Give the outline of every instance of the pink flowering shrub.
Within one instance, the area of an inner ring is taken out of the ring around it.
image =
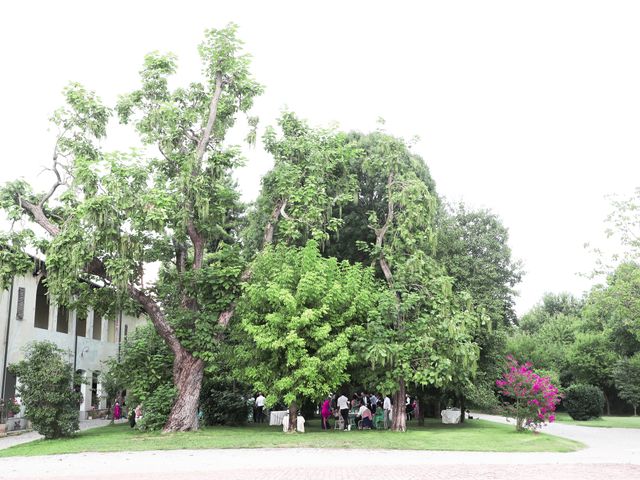
[[[507,370],[496,383],[502,395],[514,401],[506,405],[507,415],[516,418],[516,430],[521,431],[527,428],[535,430],[547,422],[553,422],[555,418],[555,410],[562,397],[557,388],[553,385],[548,377],[542,377],[531,370],[532,364],[527,362],[521,366],[513,357],[507,356]]]

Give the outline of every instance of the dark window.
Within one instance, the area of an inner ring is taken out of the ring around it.
[[[56,331],[62,333],[68,333],[69,321],[69,312],[67,308],[63,306],[59,306],[58,309],[56,328]]]
[[[94,312],[93,323],[93,334],[92,338],[95,340],[100,340],[102,335],[102,314],[101,314],[97,311]]]
[[[99,407],[98,386],[99,372],[93,372],[92,376],[91,393],[91,405],[95,407],[96,409]]]
[[[35,317],[34,324],[35,327],[44,329],[48,329],[49,319],[49,305],[47,295],[47,291],[46,287],[42,281],[40,281],[37,288],[36,295]]]
[[[87,325],[86,316],[77,316],[76,319],[76,336],[85,337],[86,337],[86,327]]]
[[[18,291],[17,308],[16,317],[19,321],[24,319],[24,312],[25,292],[25,288],[19,286]]]

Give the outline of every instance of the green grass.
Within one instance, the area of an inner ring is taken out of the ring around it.
[[[556,413],[556,421],[563,424],[594,427],[611,428],[640,428],[640,416],[635,417],[605,416],[600,418],[583,421],[578,421],[574,420],[566,413]]]
[[[144,433],[131,429],[125,424],[112,425],[84,431],[70,439],[40,440],[0,450],[0,457],[45,455],[70,453],[186,449],[237,448],[283,448],[288,447],[343,448],[476,451],[509,452],[570,452],[584,447],[579,442],[543,434],[517,433],[513,427],[480,420],[466,422],[462,425],[444,425],[431,420],[424,428],[411,423],[406,434],[387,431],[321,431],[317,420],[307,422],[307,434],[284,434],[280,428],[253,424],[242,427],[218,427],[204,428],[196,432],[165,434],[157,432]]]

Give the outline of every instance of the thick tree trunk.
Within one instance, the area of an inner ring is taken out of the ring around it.
[[[464,423],[465,415],[465,399],[463,394],[461,394],[459,398],[459,406],[461,414],[460,421],[460,423]]]
[[[609,416],[611,415],[610,410],[610,404],[609,399],[607,394],[603,392],[604,397],[605,401],[606,411],[607,416]]]
[[[292,433],[296,432],[297,426],[297,405],[295,401],[290,404],[289,409],[289,418],[288,433]]]
[[[182,349],[175,357],[173,370],[174,376],[174,384],[177,389],[177,397],[170,414],[164,427],[164,432],[198,430],[198,412],[199,400],[204,370],[204,362],[200,359],[196,358],[184,349]]]
[[[401,379],[399,383],[399,388],[393,397],[393,410],[391,430],[393,431],[406,432],[406,391],[404,381]]]

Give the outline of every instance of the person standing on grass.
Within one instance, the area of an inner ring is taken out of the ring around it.
[[[327,397],[323,403],[321,411],[322,423],[322,429],[325,430],[329,430],[329,425],[328,420],[331,415],[331,401],[329,397]]]
[[[348,431],[349,420],[348,416],[349,412],[349,401],[344,392],[337,400],[337,406],[343,419],[343,427],[344,431]]]
[[[263,423],[264,419],[264,413],[265,397],[259,391],[258,397],[257,395],[255,403],[256,407],[256,420],[255,418],[256,423]]]
[[[121,418],[121,409],[120,405],[118,401],[116,401],[114,406],[113,413],[113,419],[117,421],[118,420]]]
[[[388,395],[385,395],[383,403],[384,415],[384,428],[386,429],[390,427],[391,410],[392,406],[391,401]]]

